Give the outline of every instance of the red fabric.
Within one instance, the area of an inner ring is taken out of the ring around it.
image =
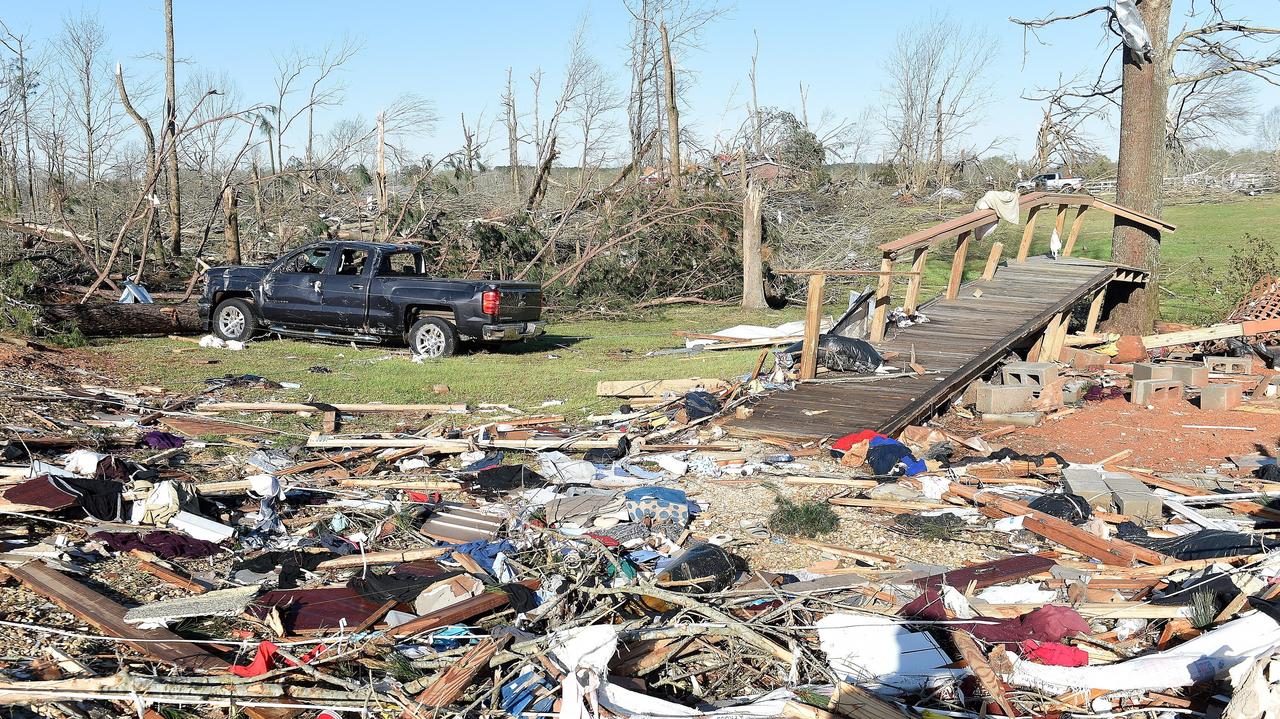
[[[616,539],[612,537],[590,534],[585,536],[588,536],[594,538],[607,548],[620,547],[621,543]]]
[[[1087,666],[1089,658],[1087,652],[1078,648],[1050,642],[1043,643],[1032,640],[1025,640],[1022,645],[1025,656],[1042,664],[1067,667],[1080,667]]]
[[[859,432],[843,436],[838,439],[832,444],[831,449],[842,452],[846,452],[854,445],[864,441],[868,442],[874,438],[883,438],[887,439],[887,437],[871,430],[864,430]]]
[[[247,678],[261,675],[266,673],[276,666],[279,649],[275,644],[269,641],[264,641],[259,644],[254,659],[247,665],[234,665],[229,667],[229,671],[238,676]],[[326,649],[325,645],[321,644],[299,658],[305,665]],[[294,666],[293,661],[280,657],[280,661],[287,666]]]

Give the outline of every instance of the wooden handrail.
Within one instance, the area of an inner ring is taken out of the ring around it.
[[[899,276],[909,276],[922,274],[916,271],[891,271],[887,273],[873,270],[840,270],[818,269],[790,269],[786,270],[774,270],[773,273],[779,275],[821,275],[837,277],[844,276],[878,276],[884,274]]]

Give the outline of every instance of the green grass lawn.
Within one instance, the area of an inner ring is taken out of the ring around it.
[[[1203,324],[1220,321],[1220,302],[1206,301],[1205,272],[1220,272],[1230,259],[1233,247],[1243,244],[1246,233],[1267,238],[1275,245],[1280,245],[1280,196],[1273,195],[1224,203],[1175,205],[1166,208],[1164,218],[1177,225],[1177,230],[1163,236],[1161,251],[1162,318],[1170,321]],[[1097,259],[1110,259],[1112,217],[1104,212],[1093,210],[1088,212],[1073,255]],[[966,280],[980,275],[993,242],[1004,242],[1004,258],[1016,255],[1023,228],[1002,224],[985,240],[971,245],[966,264]],[[938,249],[934,251],[927,265],[922,299],[935,295],[945,286],[950,270],[951,255]],[[1037,222],[1031,254],[1047,254],[1054,221],[1053,211],[1043,211]],[[1076,211],[1070,209],[1062,238],[1064,242]],[[901,301],[904,283],[898,283],[894,295]]]
[[[678,330],[709,332],[742,323],[773,325],[802,318],[802,308],[752,312],[723,307],[679,307],[628,319],[552,323],[548,335],[495,353],[477,352],[415,365],[404,348],[353,348],[349,345],[260,338],[241,351],[194,348],[190,343],[166,339],[135,339],[92,348],[110,359],[113,366],[137,383],[159,385],[180,393],[202,390],[205,379],[230,374],[256,374],[278,382],[298,382],[302,388],[243,393],[249,399],[269,396],[284,401],[432,403],[440,402],[505,403],[520,409],[575,415],[613,411],[623,400],[595,397],[595,384],[601,380],[707,377],[717,378],[750,373],[760,350],[737,350],[645,357],[646,352],[683,346],[684,340],[671,334]],[[431,392],[434,384],[446,384],[451,390],[443,396]],[[566,404],[541,409],[542,402],[562,399]],[[196,359],[217,359],[215,365],[193,364]],[[312,366],[325,366],[331,373],[312,373]]]
[[[506,403],[521,409],[578,415],[611,411],[620,400],[595,397],[596,381],[698,377],[728,377],[749,373],[760,350],[745,350],[645,357],[646,352],[684,346],[674,331],[708,332],[741,323],[771,325],[802,318],[802,308],[754,312],[724,307],[675,307],[631,317],[585,321],[552,321],[549,336],[496,353],[481,352],[420,364],[410,363],[406,349],[366,348],[290,340],[260,339],[241,352],[193,348],[189,343],[163,339],[130,340],[92,348],[131,380],[187,393],[202,389],[205,378],[246,373],[303,385],[300,389],[241,393],[244,397],[339,402],[431,402]],[[1169,320],[1203,323],[1220,319],[1203,299],[1203,268],[1221,269],[1247,232],[1280,240],[1280,197],[1275,196],[1222,204],[1172,206],[1165,216],[1179,227],[1163,240],[1164,286],[1174,294],[1163,297],[1162,315]],[[1096,210],[1088,214],[1075,254],[1105,260],[1110,254],[1110,216]],[[971,248],[966,277],[979,275],[993,241],[1004,241],[1006,258],[1016,251],[1022,228],[1002,225],[991,237]],[[925,297],[934,295],[945,282],[951,259],[937,258],[927,266]],[[1046,253],[1054,216],[1050,212],[1038,222],[1033,252]],[[828,292],[829,312],[837,312],[850,286],[832,281]],[[446,384],[451,390],[443,396],[432,393],[432,385]],[[541,410],[543,401],[564,400],[564,404]],[[193,364],[192,359],[217,359],[218,365]],[[307,371],[315,365],[329,368],[328,374]],[[902,285],[894,292],[900,302]]]

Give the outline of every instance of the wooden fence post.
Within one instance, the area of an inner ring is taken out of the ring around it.
[[[870,342],[878,342],[883,340],[885,332],[885,324],[892,291],[892,270],[893,260],[887,252],[882,259],[877,287],[877,291],[869,338]]]
[[[971,230],[959,234],[957,248],[954,255],[948,285],[946,291],[946,299],[955,299],[958,294],[958,290],[963,278],[963,272],[970,240],[973,234]]]
[[[916,249],[911,269],[914,274],[909,278],[904,305],[905,312],[909,315],[914,314],[917,308],[920,290],[929,247],[927,245]]]
[[[1083,217],[1089,205],[1081,205],[1078,209],[1070,230],[1069,235],[1065,243],[1063,251],[1063,256],[1071,256],[1077,239],[1083,224]]]
[[[1038,216],[1040,207],[1038,204],[1030,208],[1028,212],[1028,216],[1021,243],[1020,242],[1017,258],[1018,263],[1025,262],[1032,242],[1036,220]]]
[[[806,304],[806,313],[801,357],[800,380],[814,379],[816,375],[817,344],[819,338],[823,304],[823,291],[826,277],[822,274],[814,274],[809,276]]]
[[[1002,256],[1003,246],[1003,242],[995,242],[992,247],[982,276],[982,280],[991,280],[993,277]]]

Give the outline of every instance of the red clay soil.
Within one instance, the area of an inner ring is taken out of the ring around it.
[[[1059,420],[1046,420],[1040,427],[1020,429],[996,440],[1021,453],[1038,454],[1055,451],[1068,461],[1091,463],[1127,449],[1134,451],[1119,464],[1161,471],[1202,471],[1206,468],[1216,468],[1231,455],[1255,453],[1275,454],[1280,437],[1280,415],[1237,411],[1201,411],[1194,403],[1183,401],[1150,409],[1118,399],[1092,402]],[[1192,429],[1184,425],[1247,427],[1254,431],[1219,429]]]

